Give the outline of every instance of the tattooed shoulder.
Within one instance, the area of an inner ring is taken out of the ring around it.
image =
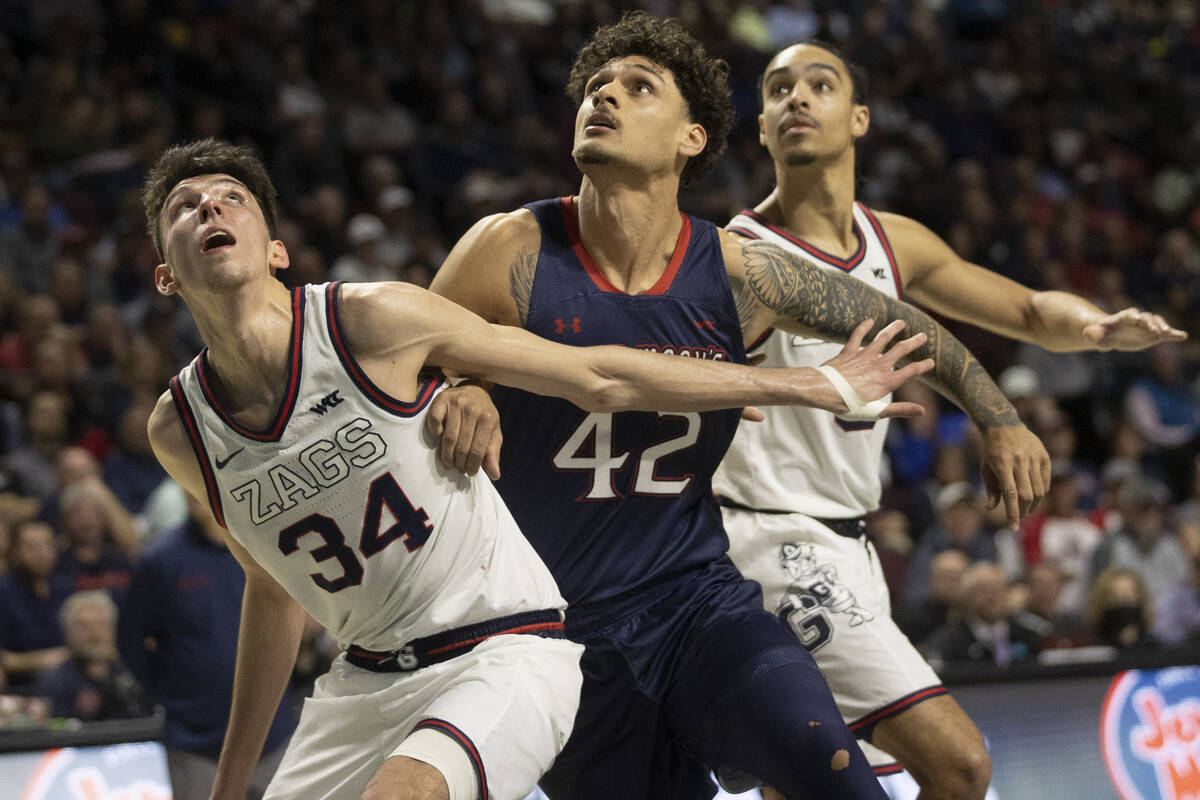
[[[521,248],[516,255],[510,269],[509,279],[510,293],[517,307],[520,323],[523,327],[527,322],[538,256],[537,252],[531,252],[525,248]]]

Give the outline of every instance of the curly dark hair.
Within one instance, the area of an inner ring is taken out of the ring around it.
[[[169,194],[180,181],[199,175],[226,174],[242,182],[255,197],[262,211],[271,238],[276,236],[277,193],[263,164],[251,148],[212,138],[208,138],[168,148],[148,172],[142,195],[148,232],[160,257],[165,257],[159,223],[164,204]]]
[[[587,82],[603,65],[614,59],[630,56],[642,56],[671,71],[684,100],[689,120],[700,124],[707,133],[707,144],[703,151],[689,160],[682,173],[681,182],[686,185],[708,173],[726,148],[728,135],[734,123],[734,112],[728,82],[728,64],[722,59],[709,57],[701,44],[688,33],[676,18],[659,19],[641,11],[625,12],[619,22],[599,29],[590,42],[579,51],[571,70],[566,92],[576,104],[582,103]]]

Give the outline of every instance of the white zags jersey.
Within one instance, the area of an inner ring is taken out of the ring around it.
[[[762,423],[742,422],[713,482],[714,492],[750,509],[797,512],[824,518],[858,517],[877,508],[881,494],[880,463],[888,422],[850,423],[837,419],[833,414],[805,407],[763,407],[766,418]],[[846,261],[828,255],[793,236],[750,210],[734,216],[726,229],[741,235],[772,242],[827,269],[848,273],[894,299],[899,296],[899,276],[885,235],[874,214],[857,202],[852,210],[859,247]],[[755,351],[766,354],[765,367],[793,367],[816,366],[837,355],[841,345],[774,330]]]
[[[247,431],[226,415],[211,395],[202,353],[172,383],[172,392],[206,479],[211,505],[239,543],[344,647],[352,643],[374,650],[391,650],[414,638],[523,611],[566,607],[551,576],[523,535],[482,470],[471,478],[439,464],[436,442],[426,429],[425,413],[441,382],[423,384],[416,401],[406,405],[386,395],[370,382],[343,346],[334,284],[294,290],[290,378],[283,403],[269,431]]]

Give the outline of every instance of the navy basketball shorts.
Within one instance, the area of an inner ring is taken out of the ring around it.
[[[749,779],[769,785],[793,799],[886,800],[886,796],[839,712],[824,678],[807,651],[778,619],[763,609],[760,586],[743,578],[728,560],[724,558],[643,596],[634,607],[567,613],[567,636],[585,645],[581,703],[572,735],[540,786],[552,800],[637,800],[710,798],[716,793],[709,771],[742,784]]]

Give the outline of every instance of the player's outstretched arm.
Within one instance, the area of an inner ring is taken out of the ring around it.
[[[1110,314],[1080,296],[1062,291],[1034,291],[990,270],[961,259],[940,237],[918,222],[900,215],[880,213],[879,217],[896,252],[906,294],[911,300],[953,319],[964,321],[1010,338],[1034,343],[1048,350],[1060,352],[1087,350],[1140,350],[1165,341],[1185,340],[1186,333],[1171,327],[1161,316],[1132,307]]]
[[[387,381],[389,372],[414,372],[425,362],[540,394],[562,397],[590,411],[654,410],[699,411],[755,405],[804,404],[844,414],[849,408],[839,392],[825,376],[813,368],[766,370],[707,360],[662,355],[620,346],[577,348],[555,343],[516,327],[491,324],[447,300],[405,283],[344,286],[342,296],[347,337],[358,361],[373,380]],[[838,367],[864,402],[878,399],[908,379],[933,368],[926,359],[896,369],[898,362],[923,343],[922,337],[910,338],[885,348],[901,326],[894,327],[875,345],[845,352]],[[910,415],[918,412],[911,404],[892,404],[882,416]]]
[[[244,798],[250,785],[252,771],[259,758],[272,721],[287,685],[295,662],[305,617],[302,609],[252,558],[227,532],[226,543],[246,572],[230,720],[220,756],[211,798]],[[164,392],[151,416],[149,426],[150,442],[157,458],[171,476],[195,498],[206,497],[203,478],[169,394]]]
[[[1049,482],[1049,457],[1040,441],[1022,425],[1014,408],[968,350],[956,338],[921,310],[889,297],[848,276],[826,270],[769,242],[741,240],[726,234],[725,257],[736,302],[747,339],[772,325],[837,341],[846,341],[861,320],[904,320],[910,333],[925,333],[926,341],[913,351],[912,358],[933,358],[936,367],[925,379],[964,410],[985,434],[984,476],[992,505],[1004,501],[1010,524],[1014,526],[1045,493]]]

